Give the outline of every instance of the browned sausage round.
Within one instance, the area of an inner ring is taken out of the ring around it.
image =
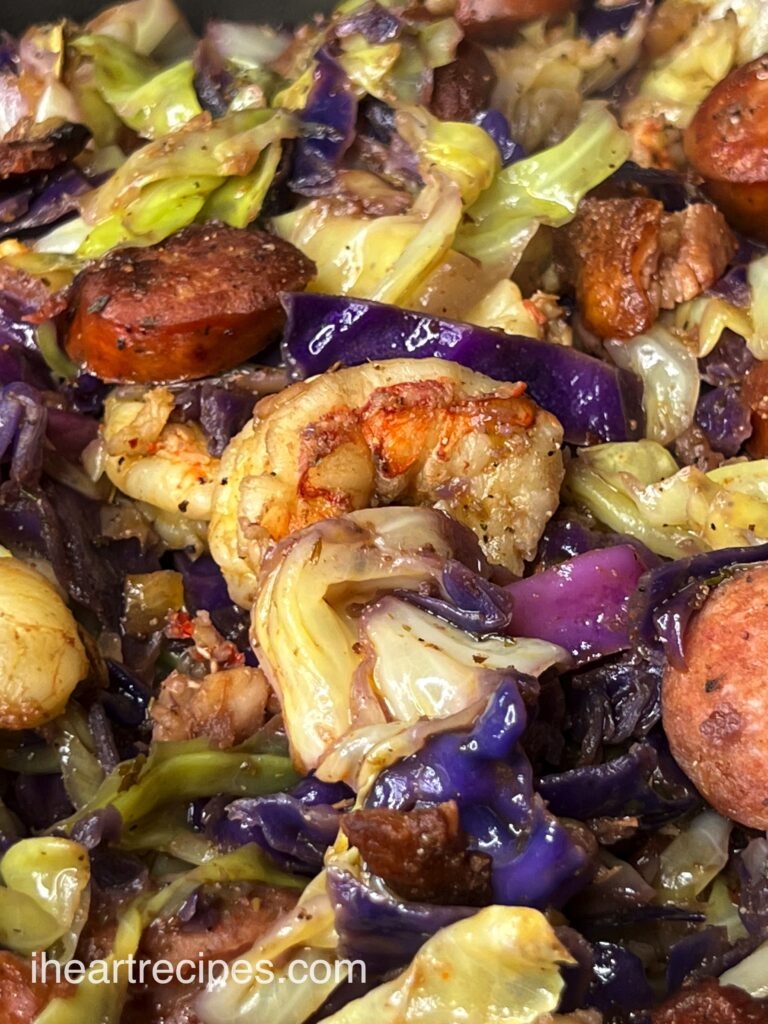
[[[198,378],[232,368],[263,348],[283,320],[279,292],[303,289],[314,272],[314,264],[289,243],[262,232],[216,224],[190,226],[156,246],[118,249],[77,276],[70,299],[71,321],[65,345],[70,357],[105,380],[142,383]]]
[[[524,22],[543,17],[563,16],[575,8],[575,0],[458,0],[455,17],[463,29],[467,38],[490,45],[504,45],[510,42],[518,26]]]
[[[688,160],[705,180],[707,190],[733,226],[751,236],[768,241],[768,54],[763,56],[733,71],[709,93],[699,108],[684,136],[684,148]]]
[[[25,175],[31,172],[50,170],[78,155],[92,137],[90,131],[83,125],[51,119],[40,123],[31,125],[24,121],[15,126],[0,142],[0,180],[17,175]]]
[[[669,666],[665,674],[662,693],[663,724],[676,760],[716,810],[749,827],[768,829],[768,695],[768,565],[745,570],[719,585],[690,624],[685,637],[687,665],[683,671]]]

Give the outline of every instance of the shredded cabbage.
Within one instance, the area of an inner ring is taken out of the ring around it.
[[[556,645],[537,640],[494,637],[477,639],[431,614],[394,597],[385,597],[363,613],[361,632],[371,663],[371,676],[374,692],[384,704],[390,717],[400,721],[416,720],[421,717],[442,717],[459,712],[472,703],[487,698],[498,685],[497,672],[512,668],[525,674],[538,676],[553,665],[568,663],[566,651]]]
[[[679,304],[674,311],[674,323],[676,327],[694,337],[697,343],[697,355],[700,359],[712,352],[726,329],[730,329],[746,339],[752,339],[752,322],[749,311],[735,306],[720,298],[709,296],[701,296],[688,302]]]
[[[318,1010],[343,978],[343,974],[330,971],[323,982],[323,974],[292,974],[291,967],[295,959],[310,964],[322,959],[330,964],[335,963],[338,938],[334,925],[334,910],[326,890],[326,879],[323,871],[306,888],[294,910],[287,914],[249,950],[237,959],[251,965],[254,977],[249,983],[238,983],[231,975],[223,985],[213,986],[196,1001],[195,1012],[205,1024],[262,1024],[265,1020],[272,1024],[300,1024]],[[274,974],[269,980],[258,977],[258,963],[268,961],[275,966]]]
[[[643,403],[646,420],[645,436],[664,445],[671,443],[692,424],[699,396],[700,386],[699,370],[696,355],[663,325],[657,324],[646,333],[630,340],[608,342],[607,347],[615,364],[636,374],[643,380]]]
[[[109,36],[123,43],[139,54],[170,60],[191,51],[196,43],[188,25],[173,0],[129,0],[103,10],[86,24],[86,29],[89,33]]]
[[[731,821],[708,809],[693,819],[662,853],[660,859],[659,888],[663,899],[677,903],[684,903],[692,901],[699,896],[727,864],[729,855],[729,840],[733,825]]]
[[[377,666],[371,679],[361,652],[357,608],[386,590],[415,589],[441,572],[445,558],[453,554],[442,531],[443,514],[426,508],[372,509],[316,524],[296,534],[262,580],[252,615],[252,632],[262,666],[279,695],[294,758],[307,769],[317,767],[330,747],[354,727],[377,726],[393,715],[415,718],[422,714],[451,715],[479,699],[485,679],[467,670],[474,656],[530,672],[540,672],[565,657],[560,647],[537,640],[483,641],[395,601],[396,615],[391,604],[371,619],[373,652],[386,656],[386,665]],[[406,630],[398,621],[401,614],[431,640],[429,663],[419,657],[405,678],[400,678],[405,666],[390,645],[403,645]],[[388,705],[389,716],[385,716],[380,700]]]
[[[752,300],[751,306],[752,333],[746,336],[747,345],[755,357],[762,360],[768,359],[768,254],[752,261],[748,268],[748,282],[750,287]]]
[[[0,873],[4,884],[0,888],[0,943],[6,948],[25,954],[48,949],[65,935],[75,920],[81,900],[90,880],[90,866],[87,852],[81,845],[64,838],[48,836],[21,840],[11,846],[0,861]]]
[[[588,508],[599,520],[617,531],[639,539],[655,552],[669,558],[676,558],[702,551],[749,545],[768,538],[768,502],[754,494],[758,478],[768,479],[768,459],[749,463],[750,472],[742,474],[731,466],[706,474],[691,466],[679,470],[673,456],[655,441],[643,441],[601,445],[580,451],[567,470],[564,493],[567,498]],[[751,482],[749,491],[745,490],[747,478]]]
[[[372,299],[392,303],[403,303],[450,250],[462,213],[462,199],[458,186],[446,175],[435,171],[428,175],[425,186],[409,211],[404,214],[370,218],[334,213],[325,199],[314,200],[274,219],[271,224],[278,235],[291,242],[318,264],[318,274],[310,286],[312,290]]]
[[[491,105],[504,113],[510,122],[513,137],[529,152],[558,142],[573,128],[585,97],[606,90],[635,64],[640,53],[651,10],[636,13],[628,30],[621,34],[608,32],[593,40],[579,34],[575,17],[553,28],[543,19],[521,26],[517,41],[509,48],[488,47],[486,53],[498,76]]]
[[[224,212],[231,211],[238,222],[263,200],[264,184],[262,176],[249,177],[263,151],[279,140],[294,136],[297,129],[292,115],[282,111],[245,110],[227,115],[213,122],[207,115],[202,115],[134,152],[106,183],[83,199],[83,216],[92,229],[77,251],[81,257],[95,257],[120,243],[149,244],[159,241],[194,220],[202,209],[208,197],[232,176],[243,180],[245,190],[241,198],[235,187],[220,200]]]
[[[498,147],[489,134],[475,124],[462,122],[443,121],[432,115],[424,107],[408,107],[398,112],[396,119],[397,130],[418,156],[422,167],[427,171],[434,168],[445,174],[459,186],[465,206],[474,203],[482,192],[489,187],[501,167],[501,159]]]
[[[187,898],[201,885],[245,880],[292,887],[301,887],[303,883],[274,867],[260,850],[251,844],[231,853],[218,856],[180,876],[151,896],[143,896],[121,911],[117,930],[111,951],[105,959],[95,961],[88,969],[73,994],[52,1000],[35,1020],[36,1024],[81,1024],[85,1021],[103,1024],[119,1024],[127,987],[129,961],[136,957],[143,930],[154,920],[175,914]]]
[[[513,253],[514,264],[519,258],[521,237],[528,241],[539,224],[562,225],[572,219],[583,196],[610,175],[626,158],[629,152],[629,140],[603,103],[592,101],[585,104],[578,125],[561,143],[501,170],[491,186],[469,210],[469,222],[459,230],[455,246],[458,250],[485,263],[505,263]]]
[[[191,60],[185,60],[163,70],[146,57],[142,57],[125,44],[104,35],[83,35],[74,40],[72,45],[76,51],[86,54],[92,59],[96,85],[101,96],[118,115],[122,121],[144,138],[154,139],[187,122],[202,112],[193,84],[194,68]]]
[[[154,744],[149,757],[122,762],[105,780],[92,799],[66,824],[70,826],[87,814],[102,807],[113,806],[120,814],[126,828],[167,804],[223,793],[254,796],[289,788],[298,780],[287,757],[269,754],[253,754],[236,750],[226,751],[210,750],[205,739]]]
[[[526,1024],[556,1009],[564,985],[559,966],[574,963],[543,914],[528,908],[489,906],[467,919],[444,928],[425,943],[404,972],[327,1018],[326,1024],[368,1024],[372,1019],[382,1024]]]
[[[540,339],[543,335],[541,324],[531,311],[531,303],[523,298],[520,288],[512,281],[506,279],[499,282],[476,304],[461,318],[479,326],[499,329],[511,334]]]

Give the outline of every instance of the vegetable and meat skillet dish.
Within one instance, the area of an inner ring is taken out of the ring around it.
[[[758,0],[348,0],[296,29],[212,20],[197,38],[170,0],[129,0],[80,25],[67,18],[0,39],[0,1024],[547,1024],[767,1024],[768,996],[768,5]]]

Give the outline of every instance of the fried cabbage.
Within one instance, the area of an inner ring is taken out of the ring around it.
[[[255,215],[266,191],[263,180],[264,165],[257,169],[256,178],[249,178],[263,152],[276,141],[295,136],[298,127],[290,113],[261,110],[243,110],[212,121],[209,115],[200,115],[179,128],[147,144],[133,153],[108,181],[88,195],[83,202],[83,217],[92,229],[80,246],[77,255],[89,258],[101,255],[117,244],[153,244],[196,219],[210,196],[232,177],[246,190],[240,196],[235,185],[220,201],[223,212],[231,212],[235,220],[241,223],[245,212]]]
[[[709,550],[752,545],[768,538],[768,459],[723,467],[706,474],[691,465],[680,470],[671,454],[656,441],[643,441],[607,444],[580,450],[567,471],[564,492],[566,498],[589,509],[599,520],[618,532],[637,538],[656,553],[672,559]]]
[[[90,864],[86,850],[77,843],[61,837],[47,836],[20,840],[11,846],[0,861],[0,872],[3,884],[0,888],[0,943],[6,948],[25,954],[49,949],[72,928],[90,879]]]
[[[537,675],[567,656],[558,646],[537,640],[480,640],[411,607],[392,601],[370,620],[374,674],[362,654],[358,608],[386,591],[413,590],[440,576],[445,560],[455,554],[446,530],[451,522],[440,512],[423,508],[369,509],[318,523],[290,536],[268,559],[252,614],[252,638],[262,666],[279,696],[294,759],[306,769],[318,766],[333,744],[355,728],[376,727],[391,718],[415,719],[424,714],[447,716],[460,711],[487,691],[483,669],[486,660]],[[409,625],[423,635],[423,649],[408,645],[412,661],[407,678],[400,678],[404,665],[389,646],[403,644]],[[376,652],[387,652],[386,665],[376,665]]]
[[[410,209],[405,213],[373,218],[334,212],[326,199],[316,199],[272,220],[272,226],[278,236],[294,244],[318,265],[318,273],[310,286],[312,290],[394,303],[403,302],[443,259],[451,247],[463,213],[461,192],[457,184],[444,173],[433,171]]]
[[[584,105],[578,124],[562,142],[531,157],[515,162],[498,173],[493,183],[468,211],[469,223],[462,226],[455,243],[457,250],[484,263],[512,264],[512,270],[539,223],[558,227],[572,219],[583,195],[606,179],[625,160],[629,152],[629,140],[603,102],[591,101]]]
[[[148,58],[139,55],[124,43],[104,35],[82,35],[71,43],[75,50],[90,57],[93,62],[93,72],[96,86],[103,100],[112,108],[122,121],[144,138],[154,139],[187,122],[202,112],[193,83],[194,69],[191,59],[183,61],[163,70]]]
[[[700,382],[697,358],[693,351],[662,324],[656,324],[647,332],[628,341],[609,341],[606,346],[614,362],[619,366],[636,374],[643,381],[643,405],[646,419],[644,436],[667,446],[683,433],[693,422],[700,391]]]
[[[557,1008],[564,984],[560,971],[560,965],[572,964],[573,960],[542,913],[528,908],[491,906],[470,917],[444,928],[425,943],[404,972],[327,1018],[326,1024],[367,1024],[372,1019],[385,1024],[528,1024]]]

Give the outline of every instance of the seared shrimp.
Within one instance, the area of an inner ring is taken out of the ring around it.
[[[106,401],[103,431],[103,438],[106,448],[105,472],[113,485],[126,495],[164,513],[179,514],[190,520],[204,522],[210,519],[213,490],[217,478],[219,461],[209,454],[204,434],[200,427],[192,423],[181,424],[168,422],[173,406],[173,397],[165,388],[157,388],[138,398],[123,397],[118,394],[110,396]]]
[[[246,607],[253,603],[258,567],[271,544],[314,522],[369,507],[393,503],[435,506],[474,530],[488,559],[517,573],[533,555],[544,526],[556,508],[563,475],[560,423],[525,395],[523,384],[501,383],[442,359],[407,360],[401,359],[345,369],[299,383],[258,404],[253,419],[225,450],[214,495],[209,540],[212,554],[222,568],[234,600]]]

